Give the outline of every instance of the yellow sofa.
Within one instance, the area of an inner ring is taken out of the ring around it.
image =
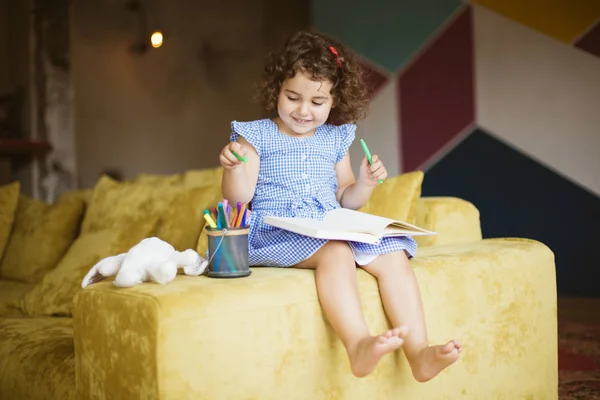
[[[60,282],[49,272],[42,281],[27,284],[0,279],[0,399],[362,399],[557,399],[557,342],[555,273],[553,252],[539,242],[518,238],[482,239],[478,210],[469,202],[455,198],[423,198],[416,196],[407,215],[419,225],[438,232],[438,236],[419,239],[421,246],[412,264],[419,279],[431,343],[459,337],[465,346],[459,362],[428,383],[415,383],[402,351],[384,359],[373,374],[363,379],[352,377],[344,350],[320,310],[315,288],[313,271],[256,267],[248,278],[226,280],[178,275],[174,281],[164,286],[147,283],[128,289],[118,289],[108,280],[77,291],[66,309],[36,308],[36,286]],[[373,277],[358,269],[360,289],[366,318],[374,332],[388,327]],[[126,218],[110,208],[101,212],[92,204],[105,200],[117,204],[109,189],[99,194],[101,181],[92,193],[86,191],[88,206],[79,238],[106,222]],[[160,194],[186,182],[190,175],[165,177],[140,176],[130,184],[160,187]],[[218,175],[207,179],[205,171],[196,176],[218,196]],[[376,197],[371,211],[400,200],[387,195]],[[126,200],[144,212],[144,192],[135,185],[136,200]],[[204,251],[203,237],[199,230],[193,230],[199,252]],[[158,229],[176,240],[177,236],[164,223]],[[91,265],[81,265],[78,272],[87,271]],[[213,196],[203,196],[205,202],[215,201]],[[88,215],[99,213],[94,223]],[[420,183],[413,193],[420,194]],[[79,246],[77,239],[70,248]]]

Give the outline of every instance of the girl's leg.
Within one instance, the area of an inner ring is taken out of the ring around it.
[[[369,332],[362,313],[360,297],[358,289],[356,270],[353,254],[346,242],[330,241],[308,259],[295,267],[315,269],[317,291],[321,305],[328,320],[346,348],[350,359],[351,368],[354,375],[360,377],[367,375],[373,370],[382,356],[399,348],[402,344],[406,329],[397,327],[377,336],[372,336]]]
[[[429,346],[418,284],[415,275],[407,257],[403,251],[379,256],[369,264],[361,268],[377,278],[384,307],[387,315],[394,326],[406,325],[409,331],[404,340],[403,350],[411,366],[415,379],[421,382],[428,381],[457,360],[461,351],[461,345],[456,339],[443,345]]]

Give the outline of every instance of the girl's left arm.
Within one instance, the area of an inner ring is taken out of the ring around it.
[[[373,164],[369,165],[366,157],[364,157],[361,163],[358,180],[356,179],[352,170],[349,154],[347,152],[343,159],[337,163],[335,168],[338,182],[337,201],[345,208],[357,210],[367,203],[374,189],[378,183],[378,179],[387,179],[387,172],[382,162],[378,159],[377,155],[372,155]]]

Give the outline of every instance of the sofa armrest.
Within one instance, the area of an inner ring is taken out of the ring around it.
[[[416,224],[421,227],[438,233],[438,235],[417,237],[415,238],[421,247],[474,242],[482,239],[479,211],[473,204],[463,199],[452,197],[423,197],[418,200],[417,209]]]
[[[430,384],[419,384],[413,379],[405,358],[401,353],[381,360],[376,373],[365,379],[356,379],[351,375],[345,350],[322,313],[317,296],[313,271],[290,268],[254,268],[251,276],[241,279],[220,279],[180,276],[167,285],[143,284],[127,289],[116,288],[110,281],[94,284],[76,294],[74,308],[74,329],[77,399],[287,399],[422,399],[557,398],[557,354],[555,268],[553,254],[547,247],[535,241],[520,239],[493,239],[471,243],[425,248],[412,262],[421,289],[428,333],[432,343],[442,343],[450,338],[460,338],[466,346],[460,361]],[[358,285],[367,323],[373,332],[382,332],[390,326],[384,314],[376,279],[359,268]]]

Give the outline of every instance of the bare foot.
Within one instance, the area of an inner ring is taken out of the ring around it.
[[[351,367],[353,374],[357,377],[363,377],[372,372],[383,355],[396,350],[401,347],[404,342],[404,338],[408,332],[407,327],[401,327],[390,330],[379,336],[371,336],[361,339],[354,347],[348,351],[350,359]]]
[[[439,374],[443,370],[452,364],[458,359],[462,349],[462,345],[457,341],[455,340],[443,345],[430,346],[420,351],[411,364],[413,375],[418,382],[425,382],[430,380]]]

